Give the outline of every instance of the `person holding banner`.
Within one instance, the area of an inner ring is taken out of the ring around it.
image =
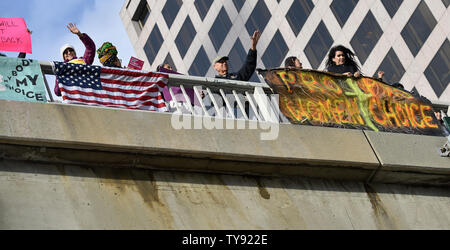
[[[354,58],[354,53],[349,49],[341,45],[339,45],[332,48],[331,49],[328,55],[328,59],[326,64],[328,72],[336,73],[345,75],[348,77],[361,77],[360,68]]]
[[[60,49],[60,52],[63,58],[64,62],[79,64],[86,64],[91,65],[94,61],[96,49],[96,46],[92,39],[85,33],[81,33],[74,23],[70,23],[67,27],[71,33],[76,34],[85,46],[85,51],[83,57],[78,58],[75,50],[73,45],[67,44],[63,45]],[[57,79],[55,81],[54,93],[58,96],[62,96],[60,91],[59,86]]]

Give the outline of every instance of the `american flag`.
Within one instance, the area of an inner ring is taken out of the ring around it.
[[[132,109],[137,109],[154,111],[167,112],[168,110],[161,93],[168,80],[168,75],[159,73],[117,68],[103,67],[68,63],[54,62],[56,75],[64,102],[69,103]]]

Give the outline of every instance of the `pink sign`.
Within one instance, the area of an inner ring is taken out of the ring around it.
[[[13,18],[0,18],[0,51],[24,52],[31,54],[32,52],[31,38],[29,33],[28,33],[26,24],[24,18],[15,17]]]
[[[128,67],[130,69],[142,70],[144,63],[145,62],[141,60],[134,57],[131,57],[130,60]]]

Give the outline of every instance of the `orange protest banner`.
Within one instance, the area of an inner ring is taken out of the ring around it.
[[[441,136],[442,134],[440,126],[435,117],[431,105],[405,91],[401,90],[369,77],[351,78],[326,72],[307,70],[273,69],[260,71],[273,91],[279,94],[279,105],[282,113],[294,124],[306,124],[310,125],[362,129],[377,131],[393,132],[413,134],[434,135]]]

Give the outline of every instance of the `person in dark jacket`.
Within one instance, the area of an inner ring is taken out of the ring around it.
[[[73,45],[67,44],[63,45],[60,49],[60,52],[63,58],[64,62],[79,64],[86,64],[91,65],[94,61],[96,50],[96,46],[92,39],[86,34],[79,31],[75,24],[70,23],[67,27],[73,34],[76,34],[85,46],[86,49],[83,57],[79,58],[78,59],[77,55]],[[55,83],[54,92],[57,96],[61,96],[61,94],[58,83],[57,79],[55,79]]]
[[[360,68],[355,61],[354,57],[354,53],[349,49],[341,45],[339,45],[332,48],[331,49],[328,55],[328,59],[326,64],[328,72],[336,73],[345,75],[349,77],[361,77]]]
[[[250,79],[256,68],[257,60],[257,52],[256,47],[260,37],[260,33],[259,30],[256,30],[251,38],[252,42],[252,45],[247,56],[245,63],[239,71],[234,73],[228,73],[228,62],[229,58],[226,56],[220,56],[216,58],[213,62],[214,68],[217,72],[216,78],[221,78],[234,80],[247,81]]]

